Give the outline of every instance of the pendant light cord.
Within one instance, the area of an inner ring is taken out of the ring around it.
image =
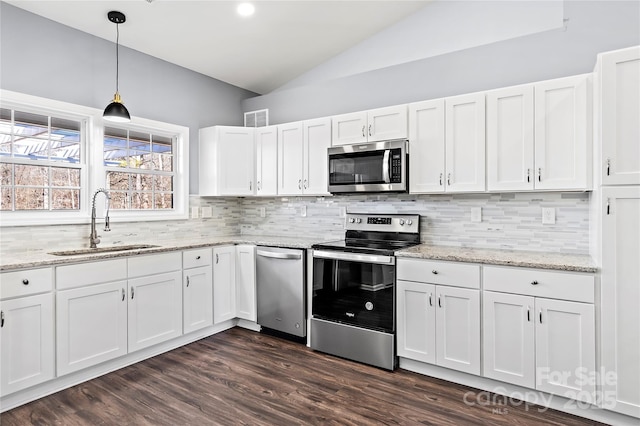
[[[119,93],[119,24],[116,24],[117,31],[116,48],[116,93]]]

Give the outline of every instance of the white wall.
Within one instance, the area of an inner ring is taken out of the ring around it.
[[[564,18],[568,20],[566,29],[559,28],[438,55],[423,59],[335,79],[328,64],[318,68],[327,71],[325,78],[313,71],[308,72],[309,82],[300,77],[304,85],[287,88],[243,101],[243,110],[248,111],[269,107],[270,123],[274,124],[442,97],[571,75],[592,72],[597,53],[640,44],[640,1],[564,1]],[[450,19],[452,27],[458,20],[459,8],[451,8],[451,14],[446,16],[441,13],[441,20]],[[380,49],[374,53],[382,56],[394,44],[378,38]],[[359,57],[364,52],[356,49],[349,52],[349,57],[340,57],[340,62]],[[417,40],[410,38],[410,32],[406,36],[407,43],[437,43],[439,40]],[[362,48],[373,54],[374,47],[366,42]],[[459,37],[473,37],[472,33],[466,32]],[[395,30],[391,36],[400,37]]]

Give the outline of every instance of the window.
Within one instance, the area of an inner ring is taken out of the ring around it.
[[[0,211],[78,211],[81,207],[81,188],[85,183],[82,178],[85,165],[83,159],[83,148],[86,135],[86,123],[83,119],[36,113],[20,109],[1,108],[0,113],[0,163],[1,185]]]
[[[113,127],[105,127],[104,132],[103,157],[106,174],[106,184],[111,196],[111,208],[115,210],[170,210],[174,208],[175,146],[178,137]]]

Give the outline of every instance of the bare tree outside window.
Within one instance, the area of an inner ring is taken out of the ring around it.
[[[123,210],[165,210],[174,208],[173,198],[174,194],[174,158],[176,137],[112,127],[104,127],[104,161],[107,185],[111,195],[111,208]]]

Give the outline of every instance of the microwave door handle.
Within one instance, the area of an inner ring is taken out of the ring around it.
[[[383,162],[383,179],[385,183],[390,183],[390,175],[389,164],[390,150],[388,149],[384,151]]]

